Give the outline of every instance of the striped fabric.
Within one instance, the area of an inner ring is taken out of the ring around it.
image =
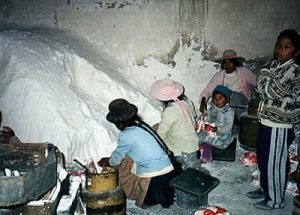
[[[257,150],[257,157],[258,167],[260,171],[260,183],[266,197],[267,203],[270,207],[275,208],[283,208],[285,203],[284,201],[285,195],[289,162],[288,152],[288,148],[291,144],[294,138],[294,134],[292,129],[271,127],[260,125],[258,137]]]

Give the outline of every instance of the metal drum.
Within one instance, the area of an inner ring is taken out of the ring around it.
[[[239,127],[239,138],[240,146],[245,149],[248,150],[255,151],[256,147],[258,133],[258,129],[259,123],[256,115],[251,115],[247,113],[243,113],[240,118]]]

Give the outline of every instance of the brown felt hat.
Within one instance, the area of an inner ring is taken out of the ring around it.
[[[241,62],[245,61],[245,58],[238,56],[236,51],[234,50],[232,50],[228,49],[230,50],[226,50],[223,52],[223,56],[220,58],[215,59],[216,62],[220,63],[224,60],[229,59],[237,59]]]
[[[138,108],[134,105],[129,103],[127,100],[123,99],[115,99],[108,105],[109,112],[106,117],[106,119],[110,122],[114,123],[115,122],[120,122],[125,121],[129,119],[134,116],[138,112]]]

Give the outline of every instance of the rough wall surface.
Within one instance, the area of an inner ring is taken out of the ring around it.
[[[272,55],[273,48],[275,43],[276,37],[280,31],[286,28],[293,28],[300,31],[300,0],[245,0],[241,1],[231,0],[207,0],[207,10],[205,30],[205,38],[221,51],[228,48],[233,48],[237,50],[239,54],[249,59],[258,56],[267,56]]]
[[[300,30],[300,0],[245,0],[241,1],[229,0],[113,0],[1,0],[0,5],[1,19],[19,24],[58,27],[65,30],[71,31],[85,38],[92,43],[105,49],[114,57],[125,64],[129,64],[148,55],[161,56],[165,55],[172,49],[180,33],[192,33],[197,37],[204,37],[206,43],[211,44],[216,48],[219,57],[223,50],[229,48],[236,49],[239,54],[249,59],[259,56],[271,56],[276,35],[284,28],[294,28]]]

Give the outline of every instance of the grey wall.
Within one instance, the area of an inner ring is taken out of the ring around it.
[[[206,0],[207,8],[205,26],[205,38],[221,51],[228,48],[233,48],[237,50],[239,54],[249,58],[257,56],[271,56],[276,37],[281,30],[287,28],[294,28],[300,31],[300,0],[240,0]]]
[[[28,25],[38,25],[55,27],[74,32],[88,40],[92,43],[105,49],[112,55],[124,63],[130,63],[147,55],[164,56],[172,49],[180,33],[193,34],[198,38],[204,38],[206,44],[210,44],[217,50],[217,57],[221,55],[224,49],[232,48],[237,50],[238,54],[248,59],[260,56],[271,56],[277,34],[284,28],[294,28],[300,31],[300,0],[130,0],[124,1],[116,0],[1,0],[0,5],[1,20]]]

